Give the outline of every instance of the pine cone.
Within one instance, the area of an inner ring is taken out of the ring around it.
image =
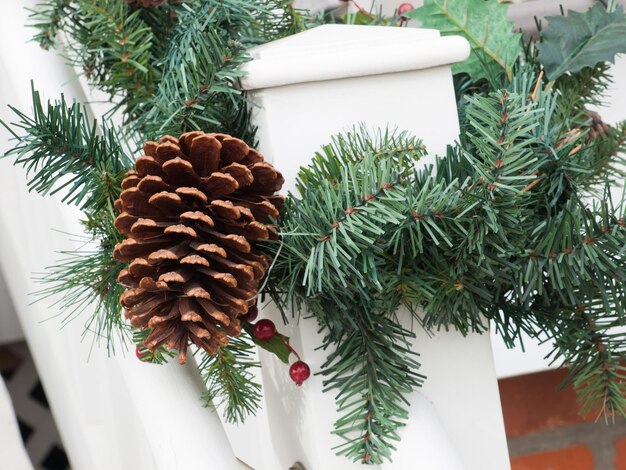
[[[167,3],[167,0],[122,0],[127,4],[132,5],[137,4],[145,8],[156,7],[157,7],[163,4]]]
[[[179,349],[179,362],[184,363],[189,340],[212,355],[228,343],[228,337],[240,335],[240,318],[255,304],[259,284],[269,265],[268,257],[257,252],[252,241],[278,238],[275,228],[269,222],[270,217],[277,217],[285,198],[275,194],[284,182],[282,175],[257,152],[240,140],[224,134],[206,134],[202,132],[189,132],[177,138],[165,136],[158,142],[147,142],[144,146],[145,155],[136,160],[135,170],[128,171],[122,183],[122,194],[115,204],[120,213],[115,222],[116,229],[127,238],[114,248],[114,258],[131,264],[119,274],[118,281],[129,289],[121,297],[120,301],[132,326],[152,330],[143,344],[152,351],[165,344],[169,349]]]
[[[597,138],[604,135],[609,129],[609,125],[603,122],[601,116],[596,112],[590,110],[586,110],[587,115],[591,118],[591,122],[589,124],[589,132],[587,135],[587,142]]]

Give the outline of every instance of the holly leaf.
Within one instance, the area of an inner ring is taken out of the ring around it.
[[[539,52],[539,61],[543,66],[547,76],[550,80],[554,80],[568,72],[575,73],[586,67],[592,67],[601,62],[614,62],[616,53],[626,53],[626,19],[622,5],[618,6],[613,12],[609,12],[598,2],[586,12],[581,13],[570,10],[567,16],[555,16],[547,17],[549,25],[541,34],[542,42],[537,45]]]
[[[504,71],[509,79],[512,77],[512,67],[521,52],[520,40],[521,34],[513,32],[513,23],[506,18],[507,7],[496,0],[425,0],[423,6],[405,14],[404,16],[421,21],[422,27],[438,29],[442,35],[460,35],[466,38],[470,43],[472,50],[470,57],[466,61],[452,65],[453,73],[466,73],[475,81],[488,75],[495,65],[496,70]]]
[[[247,332],[254,343],[260,347],[276,355],[277,358],[286,364],[288,363],[289,358],[291,351],[288,346],[290,338],[277,332],[271,340],[260,340],[254,337],[254,328],[252,324],[246,322],[242,324],[243,329]]]

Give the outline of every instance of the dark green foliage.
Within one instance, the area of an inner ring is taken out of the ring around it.
[[[260,386],[254,380],[253,368],[258,367],[258,363],[254,362],[254,346],[246,334],[236,338],[231,338],[229,344],[213,355],[202,353],[202,360],[199,367],[203,374],[203,379],[208,390],[203,396],[206,406],[213,407],[223,407],[224,415],[227,422],[232,423],[242,422],[250,414],[254,414],[260,405],[261,399]]]
[[[66,37],[62,51],[70,63],[83,72],[92,85],[109,94],[116,110],[121,108],[125,124],[144,138],[160,137],[164,133],[179,134],[191,129],[226,132],[247,140],[253,138],[253,131],[248,122],[246,97],[235,85],[241,75],[237,68],[248,59],[246,51],[247,46],[293,34],[305,27],[303,16],[285,0],[265,0],[253,3],[247,0],[191,0],[148,9],[137,6],[130,6],[119,0],[48,0],[37,5],[32,14],[33,25],[40,31],[35,37],[44,47],[56,46],[55,35],[60,30]]]
[[[16,163],[24,166],[28,172],[30,189],[45,194],[63,193],[63,202],[78,205],[85,213],[83,224],[87,233],[81,240],[83,246],[74,252],[62,253],[65,258],[40,277],[48,286],[37,294],[44,297],[61,294],[58,303],[68,320],[77,316],[89,305],[95,305],[94,315],[85,320],[86,332],[94,333],[96,341],[104,341],[109,349],[115,347],[114,337],[124,338],[126,332],[118,300],[123,289],[117,282],[117,276],[123,265],[112,258],[112,247],[122,239],[112,224],[117,214],[113,206],[121,191],[121,180],[126,170],[132,167],[132,160],[120,142],[116,130],[105,123],[100,124],[87,118],[84,108],[78,103],[68,104],[62,96],[60,101],[43,104],[39,92],[33,89],[33,106],[32,117],[14,108],[17,121],[10,124],[1,122],[13,135],[18,143],[4,155],[14,157]]]
[[[595,199],[583,199],[584,184],[608,173],[597,169],[598,149],[586,133],[571,127],[580,123],[575,116],[556,113],[567,97],[543,85],[539,76],[527,69],[500,91],[466,97],[461,142],[436,160],[435,167],[414,171],[413,165],[423,151],[419,143],[405,134],[371,137],[361,129],[337,138],[301,170],[298,181],[299,194],[290,196],[280,221],[284,236],[269,283],[275,302],[284,309],[305,307],[315,316],[326,334],[323,346],[331,351],[322,371],[328,387],[336,390],[340,417],[334,431],[346,440],[337,452],[370,465],[390,458],[398,427],[403,426],[408,412],[402,397],[422,384],[419,366],[407,345],[414,334],[403,327],[409,313],[398,308],[405,306],[421,326],[430,330],[453,327],[464,333],[485,331],[490,320],[509,345],[524,331],[537,337],[542,331],[556,340],[555,356],[571,368],[572,380],[580,393],[583,412],[594,408],[610,415],[626,406],[620,378],[624,336],[608,330],[623,323],[626,277],[623,248],[626,244],[623,201],[613,208],[606,193]],[[601,155],[604,163],[616,161],[615,153]]]
[[[512,75],[512,69],[521,52],[520,41],[521,34],[513,32],[513,24],[506,16],[507,6],[497,1],[473,0],[426,0],[422,6],[406,14],[408,18],[419,20],[422,27],[437,29],[444,35],[459,35],[467,39],[472,49],[470,57],[464,61],[453,65],[453,72],[458,73],[466,73],[474,80],[503,73],[510,79]]]
[[[624,48],[624,16],[621,7],[608,12],[598,3],[589,12],[551,19],[539,45],[521,42],[495,0],[429,1],[412,15],[428,26],[465,36],[473,46],[470,60],[454,68],[461,127],[460,140],[430,167],[422,169],[419,160],[425,151],[419,140],[401,132],[367,133],[362,127],[334,139],[298,174],[298,194],[289,196],[279,220],[283,240],[263,246],[276,259],[267,281],[267,291],[283,312],[305,310],[319,321],[328,358],[322,369],[326,388],[335,393],[340,416],[333,431],[344,440],[336,451],[352,460],[374,465],[389,459],[409,414],[406,396],[424,383],[413,347],[414,327],[484,332],[490,324],[511,347],[523,332],[554,343],[553,359],[570,368],[567,382],[578,390],[582,412],[603,414],[608,418],[626,414],[625,258],[626,234],[624,200],[612,201],[608,191],[623,178],[626,123],[609,127],[587,109],[599,105],[609,82],[607,62]],[[66,202],[79,205],[85,213],[86,244],[42,277],[49,283],[43,295],[63,294],[59,301],[70,319],[94,302],[97,315],[87,320],[87,328],[106,340],[125,331],[118,300],[122,288],[114,281],[121,267],[110,254],[119,237],[113,226],[121,176],[133,163],[119,141],[139,141],[194,129],[227,132],[253,142],[247,98],[236,86],[249,47],[324,22],[396,25],[398,18],[385,18],[373,11],[337,18],[324,15],[311,19],[284,0],[190,0],[149,9],[126,5],[120,0],[45,0],[31,15],[42,47],[56,46],[55,34],[65,34],[63,53],[95,86],[111,95],[112,111],[121,111],[123,131],[88,121],[81,106],[60,101],[44,107],[35,91],[33,117],[16,109],[17,122],[8,126],[18,143],[8,154],[29,170],[30,188],[43,193],[63,191]],[[228,421],[239,422],[260,405],[260,390],[253,380],[253,340],[244,335],[213,356],[204,355],[199,367],[207,384],[206,404],[223,406]],[[289,350],[279,334],[264,346],[286,360]],[[161,363],[171,355],[161,349],[147,360]]]
[[[383,463],[384,458],[390,460],[395,441],[399,441],[398,428],[404,426],[408,417],[408,405],[404,396],[423,384],[424,377],[418,373],[417,354],[411,350],[410,340],[415,336],[412,332],[399,324],[396,318],[386,310],[378,310],[387,306],[381,302],[359,302],[355,298],[347,312],[352,318],[330,318],[329,312],[333,312],[336,307],[331,303],[315,308],[313,312],[321,324],[333,325],[324,339],[324,347],[336,346],[323,366],[325,391],[336,391],[337,407],[341,417],[335,424],[334,432],[345,441],[336,448],[338,455],[344,455],[351,460],[371,464]]]
[[[40,3],[31,13],[31,25],[38,30],[33,39],[40,44],[41,48],[48,49],[57,45],[56,37],[58,32],[63,26],[66,19],[76,11],[77,0],[52,0],[45,3]]]
[[[162,60],[162,76],[144,114],[138,118],[133,127],[148,138],[155,138],[167,133],[176,134],[198,129],[208,132],[221,132],[231,134],[250,142],[254,140],[254,130],[248,122],[248,105],[246,95],[235,86],[242,75],[238,68],[249,59],[246,49],[251,43],[263,42],[297,32],[299,16],[287,2],[280,0],[267,0],[250,9],[250,2],[243,0],[231,0],[227,2],[212,0],[201,0],[198,5],[182,6],[178,13],[178,22],[168,40],[168,45]],[[277,14],[282,9],[284,15]]]
[[[224,132],[239,136],[247,141],[252,137],[247,118],[246,99],[242,92],[234,87],[236,81],[241,75],[237,68],[248,60],[242,38],[229,35],[229,30],[250,30],[255,20],[254,11],[249,10],[246,3],[241,1],[221,2],[210,0],[203,2],[198,10],[187,7],[179,14],[180,23],[170,38],[163,66],[163,75],[148,110],[136,123],[141,133],[151,138],[170,133],[177,134],[191,130],[202,129],[207,132]]]
[[[81,247],[72,251],[60,253],[62,259],[36,279],[46,285],[43,289],[34,294],[39,298],[56,297],[55,303],[64,316],[64,323],[79,317],[83,314],[84,310],[91,306],[95,312],[84,320],[85,327],[84,336],[90,337],[98,344],[103,344],[110,353],[114,352],[117,346],[127,340],[130,329],[124,322],[119,302],[119,297],[125,289],[117,283],[117,275],[124,266],[112,258],[111,249],[92,239],[85,239]]]
[[[598,1],[585,13],[569,11],[567,16],[553,16],[546,18],[549,22],[548,27],[541,33],[542,41],[536,46],[539,50],[539,59],[549,79],[554,80],[569,72],[574,73],[579,72],[586,67],[593,67],[600,62],[613,62],[616,54],[626,52],[626,20],[622,6],[618,6],[614,11],[610,12]]]
[[[10,124],[2,123],[18,142],[5,156],[15,156],[15,163],[25,166],[29,177],[29,188],[43,194],[54,194],[60,191],[64,193],[63,201],[93,212],[112,206],[120,191],[120,176],[132,166],[132,161],[119,142],[116,130],[105,123],[99,126],[97,121],[90,122],[85,113],[84,107],[78,103],[68,104],[63,96],[59,102],[43,104],[38,91],[33,88],[33,106],[32,117],[10,106],[19,121]],[[58,178],[61,174],[66,178]]]
[[[242,327],[246,332],[250,338],[251,341],[259,347],[273,354],[284,363],[288,364],[290,356],[292,352],[290,349],[288,337],[277,332],[270,340],[260,340],[255,337],[254,332],[254,328],[252,324],[248,322],[242,322]]]

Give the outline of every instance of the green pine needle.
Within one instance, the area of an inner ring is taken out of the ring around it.
[[[260,365],[253,360],[254,346],[250,339],[243,335],[236,338],[230,338],[229,344],[211,356],[202,352],[202,360],[198,367],[203,376],[207,389],[203,397],[206,406],[223,408],[224,416],[228,423],[242,423],[248,415],[255,414],[261,403],[260,385],[255,382],[253,369]]]

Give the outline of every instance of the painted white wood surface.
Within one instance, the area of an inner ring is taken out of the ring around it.
[[[32,470],[33,467],[24,448],[14,412],[12,407],[11,400],[3,380],[0,376],[0,469],[23,470]]]
[[[396,127],[408,130],[423,138],[431,154],[441,153],[459,134],[456,107],[449,64],[467,57],[469,50],[466,42],[458,38],[440,39],[436,31],[364,27],[324,26],[300,35],[254,49],[243,84],[258,105],[252,117],[259,128],[260,149],[286,176],[285,190],[293,190],[297,169],[308,162],[320,145],[327,143],[332,135],[362,122],[372,128]],[[471,335],[465,339],[455,332],[441,332],[431,339],[418,329],[415,349],[420,352],[424,371],[429,377],[423,389],[411,395],[411,417],[393,464],[378,466],[387,470],[412,468],[486,470],[505,470],[509,465],[489,335]],[[333,394],[321,394],[321,379],[314,376],[299,389],[289,380],[287,367],[261,350],[263,384],[268,420],[259,419],[248,426],[257,426],[258,434],[271,434],[278,465],[268,466],[259,460],[246,462],[259,470],[283,469],[299,459],[310,470],[344,470],[362,467],[335,456],[330,449],[340,442],[330,434],[336,416]],[[327,354],[314,350],[322,343],[314,319],[301,319],[299,324],[285,327],[286,333],[316,373]],[[268,305],[261,314],[280,322],[278,313]],[[385,52],[389,55],[385,67],[371,64]],[[234,442],[235,453],[239,455],[241,448]],[[402,50],[402,54],[394,55],[394,50]]]
[[[23,340],[23,334],[15,308],[2,273],[0,271],[0,345]]]

